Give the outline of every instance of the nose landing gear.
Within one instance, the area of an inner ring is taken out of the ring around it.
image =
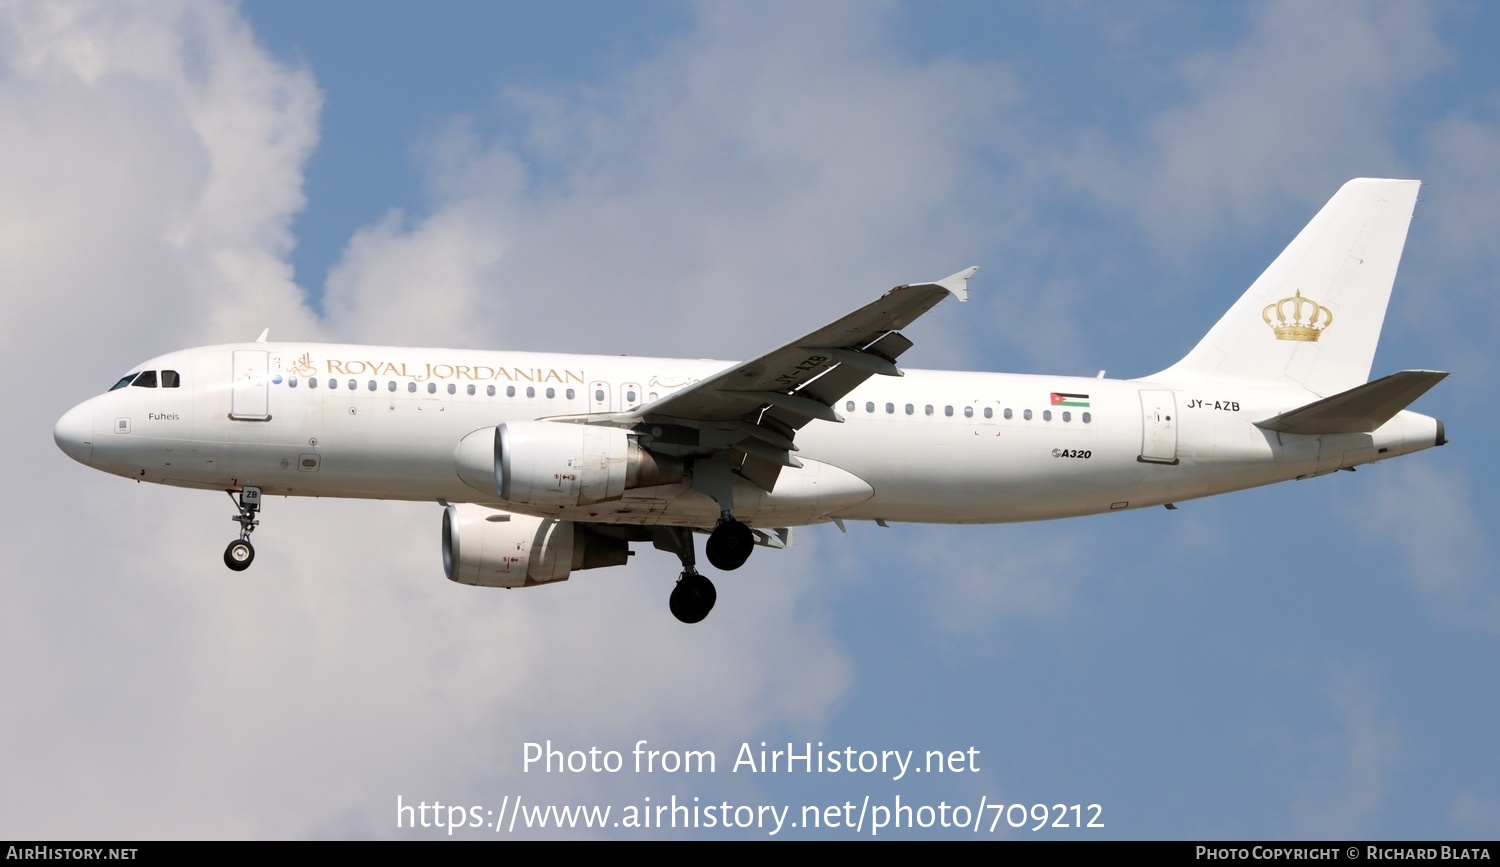
[[[241,530],[239,538],[229,544],[224,553],[224,562],[227,567],[235,571],[243,571],[250,566],[254,558],[254,550],[249,540],[250,533],[260,523],[255,517],[261,507],[261,489],[248,486],[243,488],[238,497],[230,492],[231,498],[235,500],[239,514],[231,519],[240,524]]]

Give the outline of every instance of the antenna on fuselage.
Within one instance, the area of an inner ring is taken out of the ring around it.
[[[269,327],[266,327],[255,341],[255,342],[260,343],[266,343],[268,339],[269,333]]]

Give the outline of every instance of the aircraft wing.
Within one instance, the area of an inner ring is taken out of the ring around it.
[[[967,279],[979,269],[972,266],[939,281],[898,286],[876,300],[831,323],[769,353],[737,365],[668,396],[611,418],[610,424],[654,422],[712,428],[725,449],[737,451],[746,458],[737,470],[768,491],[782,466],[801,466],[792,455],[794,432],[814,420],[843,422],[832,405],[874,374],[902,376],[894,361],[913,344],[899,332],[950,294],[967,301]]]

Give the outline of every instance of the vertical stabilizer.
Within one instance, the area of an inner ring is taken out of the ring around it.
[[[1229,379],[1300,386],[1325,397],[1367,382],[1420,183],[1414,180],[1358,179],[1346,183],[1186,357],[1153,379],[1202,378]]]

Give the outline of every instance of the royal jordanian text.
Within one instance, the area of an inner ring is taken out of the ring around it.
[[[330,374],[394,377],[418,381],[455,379],[484,381],[503,380],[513,382],[544,383],[550,382],[584,384],[584,371],[547,368],[529,368],[460,364],[441,364],[425,363],[418,366],[380,360],[361,360],[327,359],[325,363],[326,372]]]
[[[713,750],[655,749],[645,740],[638,741],[630,751],[590,749],[558,750],[549,739],[543,743],[529,742],[523,744],[522,772],[559,773],[714,774],[723,765],[732,773],[765,774],[877,774],[899,781],[911,773],[978,773],[980,750],[974,747],[954,750],[928,750],[919,755],[915,750],[873,750],[848,746],[827,749],[823,742],[786,743],[784,750],[780,745],[742,743],[731,762],[721,763]]]

